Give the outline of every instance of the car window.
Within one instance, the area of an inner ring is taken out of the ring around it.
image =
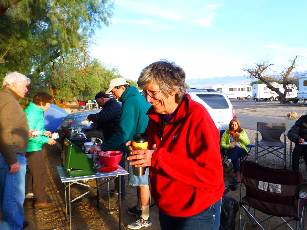
[[[228,109],[229,107],[229,106],[226,100],[222,95],[216,94],[198,94],[196,95],[212,108],[215,109]]]

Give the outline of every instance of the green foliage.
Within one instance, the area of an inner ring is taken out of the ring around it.
[[[132,86],[134,86],[138,88],[137,82],[132,80],[127,79],[127,82]]]
[[[103,66],[96,60],[87,59],[87,54],[85,53],[81,54],[79,50],[74,50],[68,54],[64,56],[51,66],[45,74],[49,80],[47,87],[49,87],[49,90],[55,98],[57,100],[67,101],[80,100],[86,100],[94,98],[95,94],[100,91],[105,91],[108,87],[110,80],[115,77],[118,77],[119,75],[115,69],[109,70]]]
[[[88,41],[95,29],[103,24],[108,25],[108,20],[112,14],[112,2],[107,0],[76,0],[72,1],[62,0],[29,0],[15,1],[16,5],[10,5],[8,0],[0,2],[0,9],[7,8],[2,15],[0,13],[0,79],[9,71],[19,71],[28,75],[34,78],[41,78],[42,72],[54,61],[74,48],[79,48],[84,42],[84,40]]]

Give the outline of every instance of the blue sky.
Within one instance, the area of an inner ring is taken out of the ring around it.
[[[153,62],[162,59],[173,61],[184,69],[188,79],[247,75],[242,68],[254,67],[256,63],[266,62],[275,64],[271,69],[271,73],[278,73],[290,64],[291,60],[298,54],[297,67],[298,72],[307,70],[307,0],[233,0],[215,1],[199,0],[114,0],[114,14],[108,27],[103,27],[96,32],[95,41],[91,47],[91,55],[98,59],[108,67],[116,67],[124,78],[136,80],[144,67]]]

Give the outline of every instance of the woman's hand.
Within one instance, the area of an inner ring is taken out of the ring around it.
[[[231,149],[235,147],[236,146],[236,142],[235,141],[230,143],[230,147]]]
[[[54,139],[50,138],[48,140],[48,144],[51,145],[57,144],[56,143],[56,141]]]
[[[51,137],[52,135],[53,134],[49,131],[45,131],[44,134],[44,136]]]
[[[150,150],[146,149],[148,150],[133,150],[129,153],[132,154],[126,159],[131,162],[128,164],[138,167],[144,167],[151,166],[151,161],[152,155],[154,151],[155,150]]]
[[[299,142],[298,140],[299,144],[302,144],[306,141],[302,138],[299,138]]]
[[[126,143],[127,147],[128,145],[130,150],[130,156],[126,159],[131,162],[129,164],[133,166],[140,167],[144,167],[151,166],[151,161],[152,155],[156,148],[156,145],[153,145],[153,149],[139,150],[133,150],[131,146],[131,142],[130,141]]]

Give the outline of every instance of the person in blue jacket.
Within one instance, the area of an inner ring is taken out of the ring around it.
[[[108,141],[112,136],[120,130],[119,121],[120,123],[121,109],[121,104],[109,94],[107,94],[103,92],[100,92],[96,94],[95,99],[98,104],[101,108],[101,110],[99,113],[93,114],[88,115],[87,118],[88,120],[93,122],[94,123],[94,127],[100,130],[102,130],[104,138],[104,141]],[[111,141],[109,144],[109,150],[115,150],[117,145],[117,140],[113,145],[113,147]]]

